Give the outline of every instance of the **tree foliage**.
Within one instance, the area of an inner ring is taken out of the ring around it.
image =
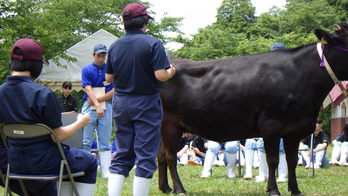
[[[108,31],[116,36],[120,36],[124,34],[121,16],[123,7],[134,0],[73,0],[19,0],[15,1],[11,0],[0,0],[0,40],[1,46],[0,51],[2,55],[0,57],[0,83],[8,73],[7,65],[9,61],[9,55],[12,44],[18,39],[25,37],[29,37],[38,40],[42,45],[45,50],[45,59],[51,59],[58,56],[73,60],[65,55],[64,51],[91,34],[102,28]],[[165,17],[159,22],[152,21],[149,25],[149,34],[154,35],[165,41],[170,41],[163,33],[168,31],[179,32],[178,27],[182,19],[178,18]],[[143,3],[150,6],[148,2]]]
[[[268,51],[270,46],[275,42],[279,41],[283,42],[286,46],[291,48],[317,41],[312,31],[316,28],[322,28],[329,30],[335,24],[347,19],[348,0],[288,0],[284,10],[274,7],[270,11],[259,16],[255,16],[255,7],[253,7],[249,0],[224,0],[218,11],[216,22],[199,31],[191,40],[183,39],[184,46],[172,54],[185,58],[196,60],[202,60],[215,59],[256,53]]]

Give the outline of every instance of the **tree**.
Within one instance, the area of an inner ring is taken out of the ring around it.
[[[18,39],[25,37],[29,37],[37,40],[41,43],[45,50],[44,54],[46,60],[56,57],[61,57],[74,60],[65,55],[64,51],[84,38],[102,28],[119,37],[124,34],[121,16],[123,7],[134,0],[121,0],[117,1],[111,0],[21,0],[14,1],[10,0],[0,0],[0,40],[1,46],[0,50],[1,54],[7,54],[0,56],[0,83],[9,72],[7,65],[9,61],[9,55],[12,44]],[[151,27],[148,33],[157,36],[164,41],[170,40],[163,33],[167,31],[178,32],[178,26],[181,20],[180,18],[175,18],[165,17],[158,23],[154,22],[150,22],[149,26]],[[150,5],[146,1],[145,4]]]

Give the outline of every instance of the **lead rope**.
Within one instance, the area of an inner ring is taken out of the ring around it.
[[[324,55],[324,50],[323,52],[324,44],[320,43],[317,43],[317,50],[319,55],[321,59],[321,63],[320,66],[324,65],[328,73],[334,82],[334,84],[338,85],[340,88],[344,96],[347,96],[348,94],[347,90],[342,84],[342,83],[337,77],[334,73],[325,56]]]

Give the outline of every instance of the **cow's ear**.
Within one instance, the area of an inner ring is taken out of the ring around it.
[[[333,40],[332,39],[329,33],[324,30],[320,29],[315,29],[315,34],[321,43],[322,42],[324,44],[329,43]]]

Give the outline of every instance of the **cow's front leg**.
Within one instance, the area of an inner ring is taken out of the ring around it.
[[[267,192],[269,192],[269,196],[276,196],[281,195],[278,189],[276,182],[276,177],[275,172],[278,166],[279,162],[279,148],[280,138],[270,137],[264,137],[264,143],[269,171],[269,175],[268,181]]]
[[[303,196],[298,188],[296,176],[296,168],[298,160],[298,153],[299,141],[298,139],[294,139],[289,137],[290,138],[284,138],[284,146],[286,154],[287,163],[288,167],[288,190],[292,192],[290,193],[294,196]]]
[[[163,141],[161,138],[161,143],[157,159],[158,161],[158,168],[159,182],[158,180],[159,185],[159,189],[164,193],[168,193],[172,192],[172,190],[169,185],[168,182],[167,168],[168,168],[166,157],[166,153],[167,149],[165,147],[163,143]]]

